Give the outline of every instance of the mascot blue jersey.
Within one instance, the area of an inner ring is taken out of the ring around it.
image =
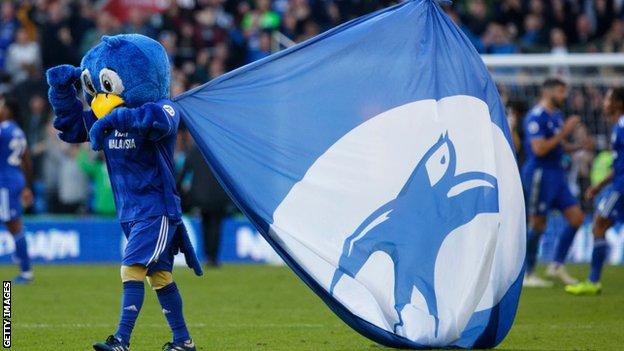
[[[181,219],[180,197],[176,189],[174,164],[173,160],[180,115],[174,103],[166,98],[155,103],[149,103],[134,109],[120,108],[118,115],[129,121],[152,120],[159,120],[168,125],[165,132],[129,126],[124,132],[109,130],[102,146],[113,191],[119,220],[124,223],[149,217],[165,215],[171,219]],[[74,143],[88,141],[85,134],[97,120],[92,111],[83,111],[84,127],[71,132],[65,132],[61,139]]]
[[[26,139],[23,132],[15,122],[11,121],[0,122],[0,187],[20,189],[24,187],[25,183],[25,179],[21,168],[22,156],[26,149],[27,145]]]
[[[527,115],[524,120],[524,128],[525,136],[524,147],[527,158],[525,165],[526,168],[535,169],[535,168],[552,169],[562,169],[562,163],[563,149],[561,144],[558,145],[547,154],[543,156],[538,156],[534,154],[531,145],[531,141],[538,138],[547,139],[551,138],[560,131],[563,124],[563,116],[560,110],[550,113],[540,105],[536,105]]]
[[[624,193],[624,116],[621,116],[618,121],[615,125],[612,133],[611,140],[613,152],[614,161],[613,162],[613,173],[614,171],[613,185],[614,189],[620,193],[620,194]]]
[[[169,99],[156,102],[152,113],[160,113],[170,120],[170,132],[160,135],[152,135],[130,131],[123,133],[116,131],[110,132],[104,141],[103,149],[114,194],[119,219],[123,222],[160,215],[166,215],[171,219],[179,219],[181,211],[180,204],[180,198],[176,190],[174,161],[174,151],[178,126],[180,118],[177,110]]]

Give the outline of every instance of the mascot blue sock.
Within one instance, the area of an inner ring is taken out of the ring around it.
[[[120,321],[115,336],[122,340],[126,344],[130,344],[130,337],[143,304],[144,298],[144,283],[141,281],[127,281],[123,283],[123,291],[121,313]]]
[[[160,289],[156,290],[156,294],[161,307],[173,334],[173,342],[176,343],[183,342],[191,339],[182,313],[182,298],[178,289],[178,287],[174,282]]]
[[[183,315],[182,299],[176,284],[173,282],[162,288],[157,290],[156,290],[158,299],[161,305],[164,314],[172,331],[174,343],[184,342],[185,341],[190,340],[190,335],[187,329]]]

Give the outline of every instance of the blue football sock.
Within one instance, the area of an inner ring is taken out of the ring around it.
[[[144,283],[141,281],[127,281],[123,283],[121,315],[117,331],[115,332],[115,336],[122,340],[124,343],[129,344],[132,331],[134,327],[135,323],[143,304],[144,298]]]
[[[182,298],[174,281],[163,288],[156,290],[157,296],[162,308],[162,310],[168,322],[173,334],[173,343],[183,342],[191,339],[184,320],[182,308]]]
[[[560,234],[555,247],[555,251],[554,262],[558,264],[564,264],[571,245],[574,239],[576,233],[579,227],[573,227],[569,225],[564,228],[564,230]]]
[[[529,227],[527,234],[527,247],[525,265],[526,263],[526,273],[531,274],[534,272],[535,268],[541,235],[542,233],[535,230]]]
[[[14,236],[15,244],[15,255],[19,261],[20,269],[22,273],[26,273],[30,272],[31,268],[30,259],[28,254],[27,241],[24,232],[20,232]]]
[[[600,281],[601,272],[607,255],[608,244],[605,238],[594,238],[594,245],[592,255],[591,267],[590,274],[589,278],[591,282],[596,283]]]

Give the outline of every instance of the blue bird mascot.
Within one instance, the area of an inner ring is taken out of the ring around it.
[[[187,329],[182,310],[182,300],[172,276],[174,255],[180,251],[184,254],[187,264],[198,275],[202,275],[202,270],[181,219],[180,199],[175,186],[173,155],[180,115],[176,106],[169,98],[170,70],[166,51],[158,42],[141,35],[132,34],[103,37],[101,42],[86,53],[79,68],[67,64],[48,69],[49,99],[56,115],[54,126],[60,133],[59,138],[68,143],[81,143],[89,141],[93,150],[103,150],[115,198],[117,212],[127,243],[123,256],[121,271],[123,286],[121,315],[117,331],[103,342],[92,345],[96,351],[129,350],[130,336],[144,301],[144,279],[154,288],[173,335],[173,340],[165,344],[163,350],[196,350],[195,346]],[[74,86],[79,80],[91,109],[85,110]]]

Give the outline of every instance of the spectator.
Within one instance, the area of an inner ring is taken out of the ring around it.
[[[259,43],[257,48],[251,47],[249,49],[248,58],[248,62],[252,62],[261,59],[270,55],[271,53],[271,34],[267,31],[263,31],[260,35],[259,39]]]
[[[595,33],[596,36],[603,36],[610,28],[612,23],[615,18],[614,0],[595,0],[590,2],[590,11],[595,19],[594,27],[596,28]]]
[[[562,29],[558,28],[551,29],[550,35],[551,53],[556,54],[568,54],[567,43],[567,39],[565,33]]]
[[[79,50],[82,57],[88,50],[99,42],[102,36],[107,35],[114,35],[120,33],[120,24],[117,19],[108,12],[105,11],[98,14],[95,23],[95,27],[87,30],[80,42]]]
[[[5,69],[6,52],[9,47],[14,41],[15,34],[20,25],[15,15],[15,9],[13,3],[10,1],[3,1],[0,5],[0,69]]]
[[[43,137],[41,133],[44,127],[49,111],[47,99],[40,95],[33,95],[29,100],[27,113],[23,114],[22,125],[29,145],[33,145],[41,140]]]
[[[64,149],[67,144],[62,143],[58,138],[50,120],[46,125],[46,133],[44,139],[31,147],[31,153],[33,157],[41,157],[42,161],[42,170],[39,176],[43,181],[47,206],[47,210],[52,213],[61,213],[61,206],[59,198],[59,181],[61,164],[64,156]]]
[[[578,184],[578,194],[585,194],[587,188],[591,185],[590,174],[592,163],[595,156],[595,147],[593,138],[589,133],[587,129],[584,125],[580,125],[573,133],[573,139],[578,148],[571,154],[572,162],[570,174],[571,175],[573,184]],[[592,212],[592,205],[591,201],[581,201],[581,208],[586,213]],[[583,196],[580,197],[584,200]]]
[[[77,50],[77,44],[72,36],[69,23],[67,17],[67,9],[60,0],[50,2],[47,6],[47,15],[40,24],[40,30],[43,66],[46,68],[62,64],[66,64],[79,65],[79,58]]]
[[[497,18],[500,22],[506,25],[511,24],[515,26],[517,31],[523,26],[522,20],[524,16],[522,6],[522,0],[503,0],[496,6]]]
[[[218,182],[203,158],[198,148],[194,144],[188,153],[182,169],[178,177],[178,187],[189,205],[200,210],[202,221],[202,230],[204,237],[204,247],[209,266],[216,267],[219,265],[219,252],[221,227],[223,220],[231,210],[232,206],[228,197]],[[189,174],[192,177],[189,189],[183,189],[181,185]]]
[[[13,86],[12,94],[18,102],[20,111],[27,111],[29,107],[29,101],[33,96],[37,95],[46,97],[48,88],[44,78],[40,67],[28,64],[23,67],[27,75],[26,79],[14,85]]]
[[[243,29],[247,32],[255,32],[266,29],[274,29],[278,27],[280,23],[280,18],[278,14],[271,10],[271,4],[270,0],[256,0],[255,9],[247,13],[243,19],[241,24]]]
[[[144,35],[150,37],[155,38],[156,31],[148,22],[145,13],[138,8],[131,8],[128,15],[128,21],[125,25],[122,30],[125,33],[135,33]]]
[[[6,69],[12,76],[12,80],[15,85],[23,81],[25,81],[28,77],[28,67],[33,66],[38,69],[41,65],[40,58],[40,51],[38,43],[30,39],[27,32],[23,27],[17,30],[14,43],[9,46],[6,59]]]
[[[512,42],[510,34],[508,29],[502,25],[497,23],[491,23],[488,27],[487,31],[484,36],[483,43],[485,46],[486,52],[490,54],[509,54],[516,53],[518,50],[515,44]]]
[[[564,55],[568,53],[567,40],[565,34],[563,30],[559,28],[555,28],[550,32],[551,53],[555,55]],[[558,66],[552,66],[550,70],[551,76],[568,77],[570,72],[569,67],[564,65]]]
[[[467,29],[473,34],[477,36],[483,35],[487,29],[490,23],[490,20],[488,16],[488,8],[486,2],[483,0],[468,0],[468,11],[467,15],[462,18],[462,22],[466,25]]]
[[[108,216],[112,216],[116,214],[116,209],[111,185],[106,165],[103,159],[103,154],[90,152],[87,147],[83,147],[78,150],[76,160],[78,165],[93,182],[93,212],[100,215]]]
[[[575,43],[577,47],[581,47],[590,43],[594,39],[592,26],[590,21],[587,15],[583,14],[577,18],[576,23],[576,32]]]
[[[38,145],[45,137],[45,130],[47,121],[49,114],[49,108],[47,100],[41,95],[33,95],[29,101],[27,113],[23,114],[23,120],[22,124],[29,145]],[[41,181],[42,168],[43,168],[41,152],[35,155],[31,153],[31,158],[33,169],[34,180]],[[38,201],[35,203],[42,203],[42,201]]]
[[[520,40],[520,42],[525,51],[532,52],[538,50],[543,43],[543,19],[539,16],[535,14],[528,14],[524,20],[524,34]]]
[[[620,52],[624,51],[624,21],[620,19],[613,21],[611,28],[606,34],[603,41],[602,46],[602,51],[607,52]]]
[[[80,168],[77,161],[77,157],[79,149],[79,145],[69,145],[69,147],[65,148],[61,160],[58,183],[58,209],[59,213],[85,213],[89,189],[88,179],[85,174]]]

